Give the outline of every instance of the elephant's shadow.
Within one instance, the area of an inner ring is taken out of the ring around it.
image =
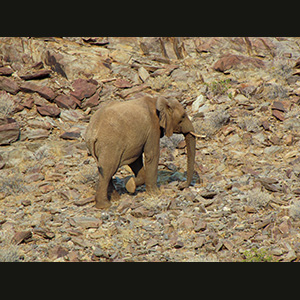
[[[181,172],[168,170],[158,170],[158,177],[157,182],[158,188],[159,186],[168,184],[172,182],[178,182],[178,184],[186,181],[186,170],[185,172]],[[115,187],[119,194],[128,194],[128,193],[125,187],[125,178],[119,178],[121,177],[115,175],[113,178],[113,183]],[[200,178],[197,172],[195,170],[191,184],[192,186],[196,183],[200,182]],[[146,190],[145,184],[142,185],[136,188],[135,194],[142,192],[145,192]]]

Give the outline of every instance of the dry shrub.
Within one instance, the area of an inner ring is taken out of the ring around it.
[[[263,191],[262,192],[260,188],[255,188],[255,189],[247,191],[245,194],[245,198],[248,204],[249,205],[257,209],[265,208],[271,200],[273,196],[267,192]]]
[[[11,244],[11,239],[6,232],[0,232],[0,262],[16,262],[20,261],[20,255],[19,251],[18,246]]]
[[[7,117],[13,112],[15,103],[10,95],[5,92],[1,91],[0,94],[0,118],[4,118]]]
[[[215,110],[217,111],[205,113],[205,119],[198,119],[193,122],[194,128],[196,133],[199,134],[206,135],[204,136],[210,137],[214,135],[220,128],[228,123],[230,118],[229,114],[226,111],[222,110]]]
[[[169,76],[163,75],[162,76],[152,77],[149,78],[147,82],[151,88],[152,89],[156,91],[159,91],[163,89],[168,87],[171,84],[172,80]]]
[[[290,206],[289,211],[289,215],[295,220],[300,219],[300,200],[296,201]]]
[[[240,117],[238,121],[238,124],[240,128],[249,132],[257,132],[260,130],[260,126],[261,122],[256,117],[251,115],[247,115],[247,116]]]

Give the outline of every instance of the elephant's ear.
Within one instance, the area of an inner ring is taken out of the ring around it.
[[[156,108],[159,112],[160,127],[164,128],[165,135],[168,137],[172,136],[173,132],[172,115],[173,110],[169,103],[168,102],[164,97],[158,97],[156,105]]]

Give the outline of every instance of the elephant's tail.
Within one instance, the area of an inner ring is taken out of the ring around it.
[[[98,158],[96,154],[95,148],[96,146],[97,138],[95,139],[87,139],[86,141],[87,147],[89,151],[89,155],[90,154],[93,156],[97,163],[98,163]]]
[[[92,143],[91,148],[92,154],[91,152],[92,155],[95,159],[98,164],[98,157],[97,157],[95,149],[97,140],[96,138]]]

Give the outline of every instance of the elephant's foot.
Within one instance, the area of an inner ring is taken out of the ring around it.
[[[158,196],[160,195],[160,191],[158,187],[157,186],[153,186],[149,187],[150,186],[146,187],[146,191],[149,196]]]
[[[136,189],[136,185],[134,177],[130,177],[127,179],[126,177],[125,181],[125,185],[126,189],[128,192],[133,194],[134,193]]]
[[[99,209],[103,209],[107,208],[111,206],[111,202],[108,200],[100,200],[100,201],[96,199],[96,202],[95,207]]]

